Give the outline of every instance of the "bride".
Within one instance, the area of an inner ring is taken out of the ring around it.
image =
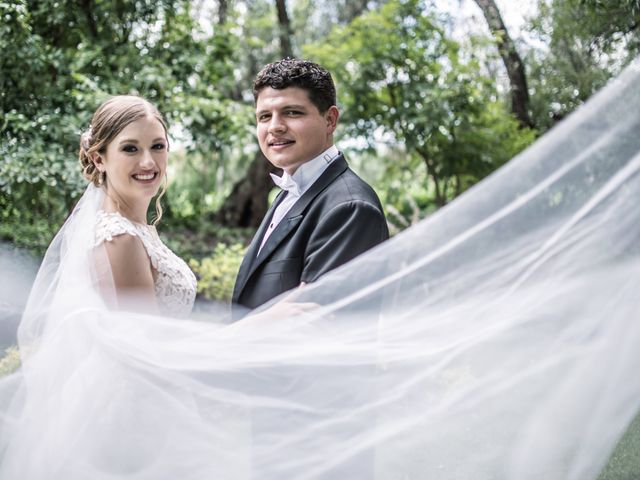
[[[82,135],[79,156],[84,175],[91,183],[83,200],[94,197],[102,202],[95,215],[93,252],[98,270],[103,271],[108,265],[100,265],[100,261],[108,260],[112,283],[102,277],[99,286],[105,300],[110,307],[183,316],[190,312],[195,298],[196,278],[187,265],[162,243],[153,225],[147,225],[147,213],[151,199],[157,195],[166,173],[169,145],[166,125],[158,110],[146,100],[133,96],[116,96],[103,103],[94,114],[89,130]],[[166,184],[156,199],[156,223],[160,220],[162,213],[160,200],[165,190]]]
[[[265,310],[261,321],[242,321],[230,326],[175,317],[189,312],[195,281],[183,262],[164,247],[144,216],[167,168],[166,127],[154,108],[137,97],[118,97],[106,105],[104,125],[94,116],[90,134],[84,136],[81,157],[91,184],[46,253],[19,329],[22,369],[0,382],[0,478],[43,479],[346,479],[582,479],[635,477],[639,471],[633,444],[638,428],[628,429],[640,409],[639,346],[640,228],[640,75],[637,63],[579,111],[498,172],[429,219],[291,296],[293,303],[315,302],[317,309],[284,315]]]

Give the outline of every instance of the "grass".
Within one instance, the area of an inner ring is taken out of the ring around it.
[[[637,415],[617,445],[607,464],[599,475],[598,480],[636,480],[640,479],[640,415]]]

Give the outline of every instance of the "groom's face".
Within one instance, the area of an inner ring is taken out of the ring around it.
[[[290,87],[283,89],[274,89],[269,86],[260,91],[256,103],[257,135],[261,150],[270,162],[275,166],[281,168],[289,174],[293,174],[299,166],[319,155],[333,144],[333,135],[339,115],[337,107],[332,106],[325,113],[321,113],[311,101],[306,91],[297,87]]]

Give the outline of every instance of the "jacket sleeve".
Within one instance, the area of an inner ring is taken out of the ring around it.
[[[323,274],[344,264],[388,238],[388,229],[384,215],[375,205],[359,200],[354,200],[337,205],[322,218],[310,237],[305,254],[303,270],[301,280],[306,283],[315,281]]]

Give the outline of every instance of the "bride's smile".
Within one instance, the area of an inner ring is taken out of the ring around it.
[[[146,116],[135,121],[126,126],[107,146],[104,153],[95,154],[94,162],[99,170],[105,174],[105,181],[109,199],[115,203],[115,209],[137,221],[143,221],[150,201],[158,192],[164,175],[166,171],[168,156],[168,143],[163,125],[155,118],[151,116]],[[124,206],[128,210],[122,212]]]

